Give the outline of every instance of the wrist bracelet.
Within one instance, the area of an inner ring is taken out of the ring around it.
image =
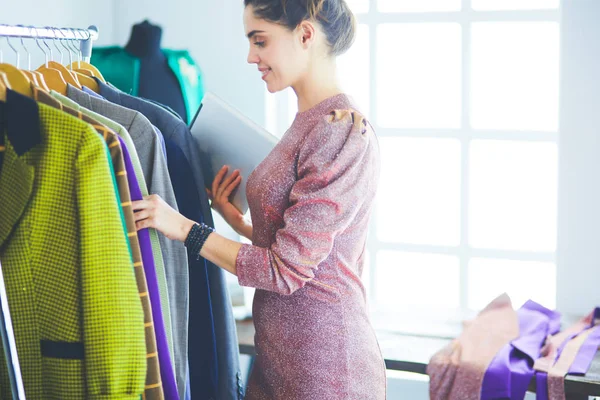
[[[200,252],[208,237],[211,233],[215,232],[215,229],[203,223],[195,223],[191,229],[184,243],[184,244],[188,249],[190,253],[195,256],[198,261],[201,257]]]

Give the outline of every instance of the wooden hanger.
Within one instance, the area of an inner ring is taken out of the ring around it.
[[[92,78],[86,75],[80,73],[75,70],[73,70],[82,86],[84,86],[90,89],[96,93],[99,93],[99,87],[97,82]]]
[[[92,72],[94,77],[96,77],[102,81],[103,83],[107,83],[106,82],[100,71],[94,66],[92,64],[82,61],[76,61],[76,62],[71,63],[70,68],[77,69],[84,69]]]
[[[6,76],[5,72],[0,71],[0,101],[6,102],[7,96],[7,90],[11,88]]]
[[[46,83],[43,75],[38,71],[31,71],[32,74],[36,76],[38,84],[39,84],[40,88],[41,88],[47,92],[50,92],[50,90]]]
[[[89,77],[95,77],[94,73],[91,70],[83,68],[75,68],[73,70]]]
[[[32,83],[39,86],[37,79],[37,76],[35,75],[30,71],[25,70],[21,70],[29,79]]]
[[[5,64],[0,64],[0,71],[4,72],[9,83],[10,83],[11,89],[25,96],[32,97],[31,81],[24,72],[10,64],[3,63]]]
[[[48,66],[44,65],[39,68],[38,69],[41,73],[43,69],[50,68],[57,70],[60,72],[65,82],[80,89],[82,88],[81,85],[74,75],[72,75],[70,71],[63,65],[55,61],[48,61]]]
[[[67,95],[67,82],[64,78],[61,72],[53,68],[49,68],[43,65],[36,71],[42,74],[48,88],[57,92],[63,95]]]

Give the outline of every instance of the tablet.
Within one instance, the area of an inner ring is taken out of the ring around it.
[[[248,205],[246,197],[246,183],[249,175],[264,159],[271,151],[277,143],[279,139],[254,122],[213,93],[206,92],[200,107],[190,125],[190,130],[195,143],[200,151],[201,159],[192,162],[201,162],[206,186],[210,189],[215,176],[224,164],[229,166],[227,177],[238,168],[242,177],[241,183],[231,195],[230,202],[244,214],[248,211]]]

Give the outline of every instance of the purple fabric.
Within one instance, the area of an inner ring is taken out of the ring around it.
[[[569,374],[574,374],[585,375],[589,368],[597,351],[600,344],[600,326],[596,326],[598,327],[593,328],[594,330],[589,336],[584,343],[580,349],[575,360],[571,366],[569,370]]]
[[[595,326],[594,331],[592,331],[580,349],[575,360],[569,369],[569,373],[583,375],[587,372],[600,345],[600,325],[598,325],[600,318],[600,308],[596,308],[594,312],[594,317],[591,325]]]
[[[159,361],[165,399],[179,399],[174,370],[169,351],[161,308],[158,284],[149,232],[147,228],[138,231],[138,236],[140,245],[151,305],[156,338]],[[132,201],[144,200],[135,173],[128,149],[123,140],[119,137],[123,153]]]
[[[549,400],[548,389],[548,376],[546,372],[537,371],[536,376],[536,400]]]
[[[532,301],[528,301],[517,312],[519,323],[520,333],[519,337],[503,348],[494,359],[488,368],[483,380],[481,396],[481,400],[504,399],[523,399],[534,374],[533,366],[535,359],[539,358],[541,349],[548,334],[552,334],[559,330],[560,322],[560,314],[547,309]]]
[[[86,93],[94,97],[102,99],[106,99],[104,97],[97,93],[85,86],[82,86],[82,90]]]
[[[598,348],[600,344],[600,327],[596,327],[594,332],[592,332],[580,349],[576,358],[569,370],[569,373],[578,374],[585,374],[589,368]],[[538,371],[536,375],[536,400],[549,400],[548,387],[548,376],[546,372]],[[581,333],[579,332],[569,336],[560,346],[558,349],[556,359],[557,360],[565,346],[574,337]],[[594,326],[600,318],[600,308],[596,308],[594,312],[594,317],[591,326]]]

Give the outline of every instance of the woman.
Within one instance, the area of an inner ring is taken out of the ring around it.
[[[248,62],[256,64],[270,92],[277,92],[291,86],[297,95],[299,111],[292,125],[275,148],[247,179],[247,196],[253,221],[247,221],[228,199],[241,180],[238,170],[226,178],[226,165],[216,176],[209,194],[213,207],[240,234],[252,240],[253,246],[231,241],[180,215],[155,195],[134,204],[138,229],[150,227],[158,229],[170,238],[184,241],[191,251],[237,276],[241,285],[256,288],[253,307],[257,356],[247,389],[247,399],[317,400],[332,399],[385,399],[385,367],[374,332],[368,320],[365,291],[360,279],[364,263],[369,216],[379,177],[379,151],[376,138],[370,126],[337,84],[335,57],[350,48],[355,34],[355,19],[344,0],[245,0],[244,24],[250,47]]]

